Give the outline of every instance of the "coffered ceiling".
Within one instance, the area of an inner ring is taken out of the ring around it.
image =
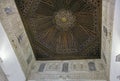
[[[100,58],[101,42],[101,7],[102,0],[16,0],[16,3],[18,7],[18,9],[21,15],[21,17],[25,26],[26,31],[28,35],[34,52],[36,59],[43,60],[52,60],[77,59],[91,59]]]

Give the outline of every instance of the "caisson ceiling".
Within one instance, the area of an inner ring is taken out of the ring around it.
[[[102,0],[16,0],[16,3],[18,7],[18,9],[21,15],[21,17],[25,26],[26,31],[28,35],[34,52],[36,59],[43,60],[53,60],[58,59],[56,60],[71,59],[89,59],[100,58],[101,42],[101,7]]]

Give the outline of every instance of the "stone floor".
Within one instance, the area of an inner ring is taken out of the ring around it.
[[[34,69],[33,69],[29,78],[29,81],[106,81],[105,78],[104,68],[102,63],[101,60],[69,60],[65,61],[37,61],[34,67]]]

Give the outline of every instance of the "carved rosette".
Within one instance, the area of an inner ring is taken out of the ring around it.
[[[75,22],[76,18],[72,13],[71,11],[67,10],[61,10],[57,12],[56,11],[55,18],[55,22],[57,26],[56,25],[57,29],[59,29],[65,31],[66,31],[70,28],[74,27]]]

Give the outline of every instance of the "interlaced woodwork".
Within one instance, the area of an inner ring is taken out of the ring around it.
[[[100,58],[101,38],[101,14],[102,0],[16,0],[16,3],[17,5],[22,18],[32,46],[33,48],[34,53],[37,59],[53,59],[51,60],[58,59],[87,59]]]

